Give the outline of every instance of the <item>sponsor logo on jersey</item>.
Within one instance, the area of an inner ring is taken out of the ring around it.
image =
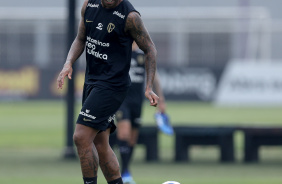
[[[97,44],[99,46],[105,47],[109,47],[110,45],[110,43],[105,43],[98,40],[94,39],[89,36],[87,36],[86,46],[87,50],[86,48],[87,54],[89,54],[95,56],[97,58],[105,60],[108,60],[108,55],[106,54],[101,53],[98,51],[96,51]]]
[[[114,115],[109,117],[108,120],[109,123],[113,121],[115,117],[115,113]]]
[[[108,33],[110,33],[114,30],[115,26],[113,23],[109,23],[107,27]]]
[[[119,17],[123,19],[125,18],[125,15],[123,15],[117,11],[115,11],[114,10],[113,15],[117,15]]]
[[[87,43],[89,43],[89,42],[94,44],[97,45],[105,47],[109,47],[110,45],[110,43],[105,43],[98,40],[94,39],[89,36],[87,36]]]
[[[96,117],[85,112],[81,111],[79,114],[86,117],[93,119],[96,119]],[[89,110],[89,112],[90,112],[90,111]],[[84,121],[85,121],[85,120],[84,119]]]
[[[99,4],[96,4],[88,3],[87,7],[94,8],[98,8],[99,6]]]
[[[87,53],[96,57],[97,58],[105,60],[109,59],[108,58],[107,54],[103,54],[98,51],[93,50],[89,49],[87,49]]]
[[[103,28],[103,24],[102,23],[98,23],[98,26],[96,28],[100,30],[104,29]]]
[[[97,49],[96,48],[96,45],[89,42],[87,42],[86,45],[87,47],[93,50]]]

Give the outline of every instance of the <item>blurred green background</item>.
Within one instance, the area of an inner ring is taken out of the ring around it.
[[[0,109],[0,184],[12,184],[16,183],[27,184],[61,184],[63,183],[74,184],[82,182],[79,160],[63,160],[63,151],[65,143],[65,102],[61,101],[24,101],[22,102],[1,102]],[[191,157],[190,162],[176,163],[173,162],[174,152],[174,136],[169,136],[159,133],[160,151],[160,162],[144,162],[145,158],[145,150],[142,145],[138,145],[134,155],[133,165],[131,166],[134,178],[138,184],[160,184],[166,181],[174,180],[184,184],[282,184],[282,147],[262,147],[260,150],[260,162],[252,164],[245,164],[242,162],[243,152],[243,134],[238,131],[235,135],[236,157],[236,163],[219,163],[219,150],[214,146],[193,146],[190,153]],[[167,104],[167,111],[170,115],[172,124],[177,125],[203,125],[207,124],[212,125],[280,125],[282,120],[281,112],[282,108],[268,108],[264,107],[256,108],[224,108],[216,107],[210,104],[195,102],[179,102],[169,101]],[[145,103],[143,117],[144,125],[155,125],[153,117],[155,110]],[[100,184],[107,184],[100,170],[98,180]],[[76,104],[76,112],[78,113],[80,109],[80,103]]]

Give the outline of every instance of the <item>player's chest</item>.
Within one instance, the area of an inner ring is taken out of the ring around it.
[[[90,10],[85,12],[85,20],[86,34],[96,38],[105,39],[112,39],[116,38],[120,33],[121,35],[122,25],[124,24],[124,20],[122,20],[123,15],[122,17],[121,13],[118,17],[115,12],[101,11],[102,10],[90,11]]]

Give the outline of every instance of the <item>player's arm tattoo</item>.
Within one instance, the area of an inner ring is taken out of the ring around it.
[[[156,62],[157,52],[154,44],[150,37],[148,32],[144,25],[142,20],[140,16],[137,12],[132,12],[127,16],[125,31],[129,33],[133,38],[141,50],[144,52],[145,56],[146,71],[147,77],[147,87],[152,88],[156,69]]]

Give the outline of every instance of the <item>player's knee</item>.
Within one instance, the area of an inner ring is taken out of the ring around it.
[[[85,145],[86,140],[85,142],[85,137],[81,134],[75,132],[73,135],[73,140],[76,146],[78,147],[83,145],[84,143]]]
[[[99,155],[104,154],[106,153],[110,146],[108,145],[110,144],[106,144],[99,142],[98,144],[96,141],[95,146],[96,148],[99,154]]]
[[[104,149],[104,145],[103,145],[100,143],[95,143],[95,146],[98,152],[102,152]]]

